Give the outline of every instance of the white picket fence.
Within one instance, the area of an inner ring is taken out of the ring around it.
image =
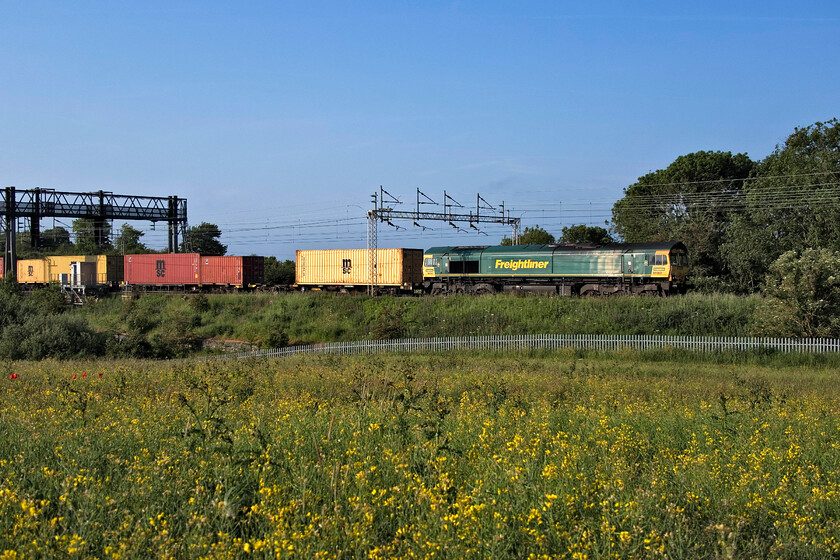
[[[565,348],[576,348],[592,350],[610,350],[629,349],[644,350],[674,348],[699,352],[746,351],[766,351],[808,353],[829,353],[840,352],[840,339],[801,339],[779,338],[629,335],[572,335],[547,334],[537,335],[420,338],[326,343],[242,353],[226,356],[240,358],[263,357],[283,357],[298,354],[362,354],[388,352],[441,352],[455,350],[555,350]]]

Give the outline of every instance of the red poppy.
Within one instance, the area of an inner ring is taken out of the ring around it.
[[[13,380],[18,378],[18,374],[10,374],[10,379],[12,379]]]
[[[102,378],[102,375],[104,374],[100,373],[98,375],[99,378]]]
[[[72,379],[76,379],[77,377],[77,375],[75,374],[73,374]]]
[[[83,373],[82,376],[83,377],[87,377],[87,373]]]

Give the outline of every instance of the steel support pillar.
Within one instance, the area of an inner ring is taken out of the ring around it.
[[[368,254],[369,276],[370,279],[368,288],[368,292],[371,296],[376,292],[377,276],[377,271],[378,219],[376,211],[368,211]]]
[[[8,187],[4,189],[5,223],[5,240],[4,263],[4,276],[9,278],[10,272],[13,277],[16,273],[16,229],[17,223],[15,187]]]

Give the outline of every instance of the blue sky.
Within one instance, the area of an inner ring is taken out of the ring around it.
[[[764,158],[797,127],[840,116],[840,2],[831,1],[655,2],[483,2],[0,2],[0,182],[5,186],[187,197],[191,224],[207,221],[220,225],[231,254],[263,254],[292,259],[296,248],[363,247],[370,196],[380,185],[406,202],[399,209],[412,210],[417,187],[440,203],[444,190],[467,207],[479,192],[490,204],[504,203],[526,226],[539,224],[558,236],[563,225],[604,223],[625,187],[647,172],[668,166],[677,156],[699,150],[746,152],[754,159]],[[425,248],[432,245],[497,243],[509,229],[490,225],[480,234],[460,234],[448,225],[429,223],[429,230],[380,228],[380,246]],[[150,246],[165,247],[166,234],[136,221]]]

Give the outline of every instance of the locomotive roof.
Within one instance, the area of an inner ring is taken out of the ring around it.
[[[516,252],[539,252],[544,251],[548,252],[563,251],[610,251],[623,252],[646,251],[659,251],[676,249],[686,251],[686,246],[681,242],[668,241],[664,242],[626,243],[593,244],[589,243],[579,244],[524,245],[502,246],[447,246],[433,247],[426,250],[427,253],[479,252],[486,251],[491,251],[495,253]]]

